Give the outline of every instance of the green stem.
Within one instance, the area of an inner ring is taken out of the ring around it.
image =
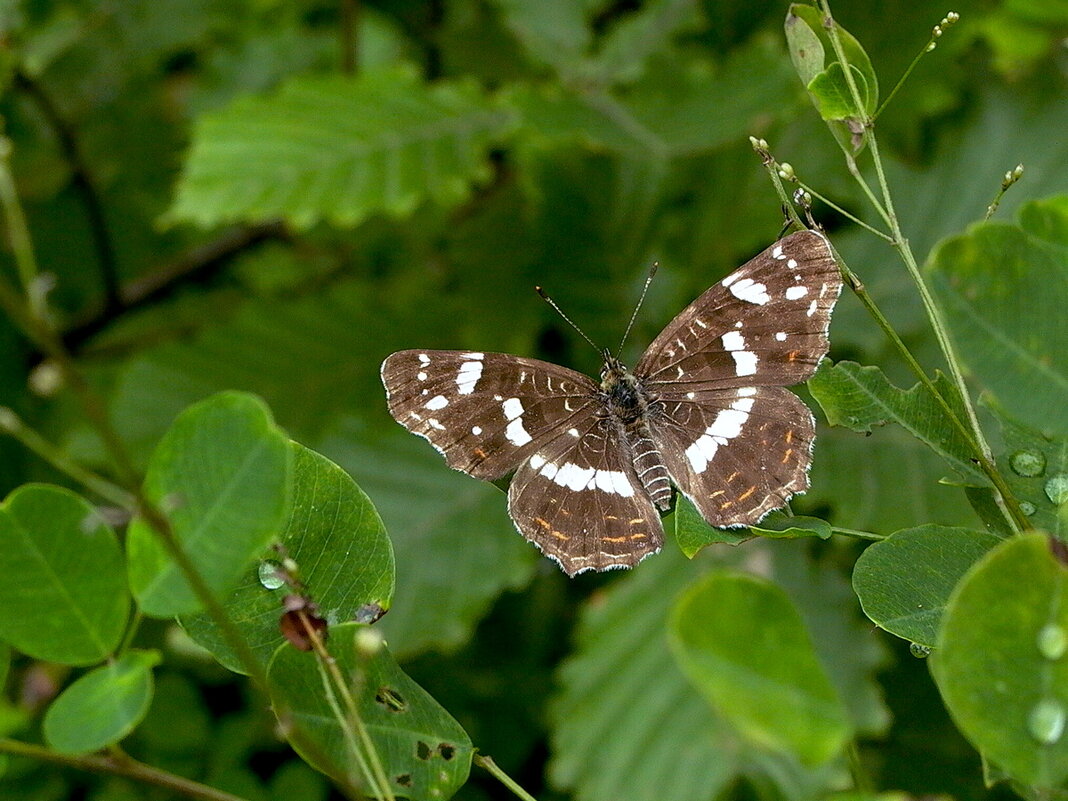
[[[166,790],[198,801],[247,801],[244,798],[158,769],[135,760],[125,755],[83,755],[79,756],[57,753],[41,746],[10,739],[0,739],[0,753],[6,753],[91,772],[119,776]]]
[[[878,534],[878,533],[859,530],[840,527],[836,526],[832,526],[833,533],[858,539],[876,541],[880,541],[886,539],[888,535]]]
[[[43,288],[38,281],[38,270],[27,223],[18,196],[13,176],[10,168],[11,142],[7,137],[0,136],[0,201],[2,205],[8,236],[14,256],[18,275],[25,295],[29,303],[30,314],[36,318],[45,315],[45,300]]]
[[[529,793],[503,771],[495,762],[491,757],[476,753],[474,757],[474,763],[486,770],[519,798],[525,801],[536,801],[535,797]]]
[[[892,237],[884,232],[870,225],[833,202],[803,182],[799,182],[799,186],[814,197],[846,218],[878,237],[889,243],[893,242]]]
[[[51,465],[108,502],[127,510],[133,510],[135,506],[134,496],[111,482],[84,468],[34,430],[28,426],[8,407],[0,407],[0,430],[8,433],[29,450]]]

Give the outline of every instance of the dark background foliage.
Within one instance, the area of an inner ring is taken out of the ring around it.
[[[835,778],[762,764],[714,720],[671,663],[660,630],[664,612],[679,590],[712,561],[770,560],[842,679],[862,742],[860,755],[880,788],[972,798],[985,796],[978,757],[951,725],[922,662],[863,622],[846,578],[860,547],[849,540],[766,542],[685,562],[673,544],[631,574],[566,578],[513,531],[499,490],[449,472],[430,448],[395,426],[386,411],[377,365],[395,349],[460,347],[535,355],[595,373],[599,359],[532,291],[542,284],[596,342],[615,346],[652,260],[662,267],[622,356],[630,362],[684,303],[776,237],[783,223],[778,201],[747,136],[758,135],[826,197],[864,217],[864,202],[790,65],[781,31],[786,5],[725,1],[316,0],[133,0],[105,2],[42,1],[3,5],[2,118],[36,253],[64,339],[99,392],[139,468],[179,410],[214,391],[233,388],[258,392],[290,435],[349,470],[380,511],[397,551],[397,599],[380,625],[408,672],[461,721],[475,742],[540,798],[800,798],[834,790]],[[954,8],[963,18],[926,56],[878,123],[903,228],[921,260],[936,242],[981,218],[1005,171],[1024,161],[1028,172],[1001,205],[1005,218],[1022,202],[1064,190],[1068,153],[1063,4],[1034,0],[968,1]],[[267,718],[229,674],[184,648],[174,626],[149,622],[138,638],[168,653],[148,720],[128,746],[141,757],[259,799],[326,792],[274,739]],[[845,527],[885,533],[926,522],[980,527],[959,490],[937,483],[946,469],[918,442],[889,427],[870,437],[822,428],[816,448],[812,491],[794,506]],[[0,319],[0,401],[84,463],[108,471],[102,445],[40,354]],[[815,213],[911,347],[931,367],[938,362],[920,305],[891,249],[818,204]],[[885,96],[949,8],[932,2],[843,2],[833,10],[871,55]],[[0,798],[61,798],[81,787],[93,798],[144,797],[126,785],[13,761]],[[832,325],[832,356],[882,365],[889,376],[911,383],[861,306],[846,293]],[[15,442],[0,439],[0,483],[6,491],[30,480],[67,482]],[[12,691],[31,701],[65,678],[52,668],[20,661]],[[460,799],[505,798],[502,788],[477,772]],[[349,138],[381,130],[380,147],[358,153]]]

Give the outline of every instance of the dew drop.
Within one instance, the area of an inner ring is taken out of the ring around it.
[[[1035,514],[1036,510],[1035,505],[1027,501],[1020,501],[1020,508],[1022,512],[1025,516],[1031,516]]]
[[[1043,627],[1039,632],[1037,638],[1037,645],[1040,652],[1045,658],[1052,660],[1060,659],[1068,649],[1068,633],[1061,626],[1051,623]]]
[[[1059,741],[1064,731],[1066,720],[1065,710],[1061,703],[1051,698],[1044,698],[1034,705],[1028,718],[1028,729],[1035,740],[1044,745],[1050,745]]]
[[[1046,465],[1046,461],[1045,457],[1041,452],[1031,449],[1025,449],[1013,453],[1010,458],[1010,464],[1014,472],[1021,476],[1030,477],[1040,476],[1044,472]]]
[[[1061,473],[1051,477],[1046,483],[1045,488],[1046,494],[1054,504],[1059,505],[1068,501],[1068,474]]]
[[[274,590],[284,586],[285,582],[281,574],[281,565],[275,561],[269,560],[265,560],[260,563],[258,571],[258,577],[262,586],[269,590]]]
[[[915,657],[921,659],[927,658],[930,654],[932,650],[929,646],[914,642],[910,642],[910,653]]]

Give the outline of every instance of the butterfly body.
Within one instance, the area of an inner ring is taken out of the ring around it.
[[[664,537],[659,513],[671,507],[673,483],[713,526],[739,526],[753,523],[806,488],[815,421],[804,403],[783,387],[806,380],[826,351],[830,314],[842,285],[835,261],[823,236],[806,230],[784,238],[705,292],[663,330],[631,371],[606,351],[599,384],[579,373],[551,363],[504,354],[463,351],[408,350],[393,354],[383,362],[382,377],[391,414],[406,428],[429,441],[454,469],[490,481],[514,472],[508,494],[509,513],[519,530],[569,573],[631,566],[660,548]]]

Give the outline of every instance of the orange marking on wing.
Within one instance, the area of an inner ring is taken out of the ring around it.
[[[737,501],[743,501],[753,494],[756,490],[756,486],[752,486],[745,492],[738,497]]]
[[[551,525],[545,520],[539,517],[533,518],[534,522],[546,529],[551,529]]]
[[[634,525],[639,524],[645,522],[645,518],[633,518],[635,519],[630,519],[628,522],[629,525]]]
[[[787,360],[790,362],[796,361],[795,360],[798,355],[799,351],[793,350],[795,351],[790,351],[787,355]]]
[[[720,504],[720,509],[723,510],[728,508],[734,505],[734,501],[728,501],[721,505]]]
[[[648,536],[644,533],[635,533],[630,535],[630,539],[634,540],[643,539]]]
[[[481,459],[485,459],[488,455],[483,449],[479,448],[475,448],[473,452],[475,455]]]
[[[619,520],[618,516],[612,515],[605,515],[604,518],[606,520]]]
[[[727,477],[726,481],[731,482],[729,481],[733,481],[739,474],[739,471],[734,471]]]
[[[552,536],[562,541],[566,541],[571,538],[554,529],[551,533]]]
[[[619,537],[601,537],[602,541],[606,542],[615,543],[620,543],[626,541],[627,537],[623,536]]]
[[[789,445],[792,441],[793,437],[793,433],[792,429],[788,429],[785,435],[785,442]]]
[[[785,452],[783,459],[782,458],[781,463],[785,464],[791,457],[793,452],[793,448],[788,448]]]
[[[726,490],[719,490],[710,494],[708,498],[713,499],[721,495],[725,494]]]

